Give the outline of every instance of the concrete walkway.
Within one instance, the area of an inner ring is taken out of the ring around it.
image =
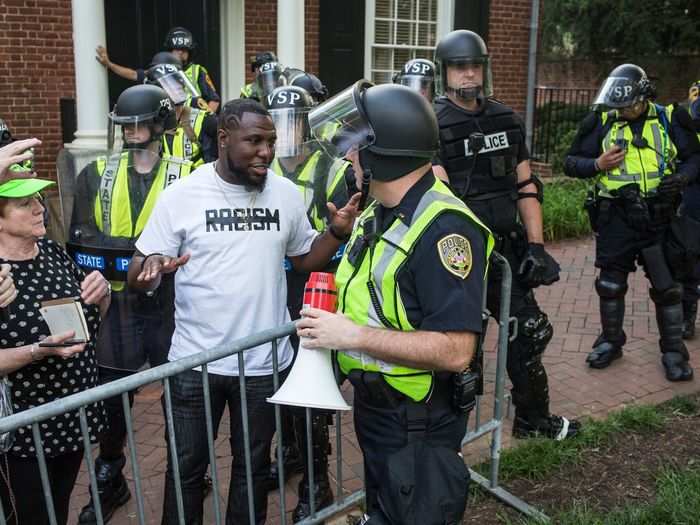
[[[585,364],[585,358],[599,331],[598,300],[593,288],[595,274],[593,238],[554,244],[548,248],[562,266],[561,280],[554,285],[537,291],[538,300],[554,326],[555,334],[543,359],[548,369],[552,412],[572,417],[590,416],[601,417],[630,403],[659,403],[676,395],[700,391],[700,383],[697,379],[687,383],[675,384],[665,381],[657,343],[658,337],[653,307],[648,296],[646,280],[641,270],[630,278],[625,326],[628,339],[624,357],[605,370],[590,370]],[[166,466],[166,451],[164,439],[164,424],[159,401],[161,388],[154,385],[141,391],[135,400],[134,417],[139,464],[146,501],[146,516],[148,523],[160,523],[164,474]],[[362,458],[353,430],[350,415],[344,417],[341,432],[343,451],[343,488],[347,495],[362,487]],[[221,491],[225,496],[230,478],[229,424],[226,416],[222,422],[216,448]],[[77,523],[77,514],[88,498],[88,477],[83,467],[74,492],[70,523]],[[495,331],[492,327],[487,338],[487,395],[493,392]],[[110,523],[120,525],[138,523],[134,498],[117,512]],[[487,456],[489,438],[485,437],[465,447],[465,455],[471,463]],[[287,522],[291,523],[291,511],[296,503],[297,476],[288,483],[286,496]],[[267,523],[279,523],[280,513],[279,499],[276,493],[270,493]],[[697,367],[700,362],[700,339],[688,343],[692,361]],[[205,501],[205,523],[213,523],[212,496]],[[329,471],[335,483],[336,462],[334,449]],[[510,421],[506,421],[505,446],[510,446]],[[492,403],[487,400],[481,414],[490,414]],[[346,384],[344,395],[351,402],[352,394]],[[335,427],[331,427],[331,441],[335,450]],[[225,512],[225,498],[220,508]],[[131,481],[131,473],[129,468],[126,475]]]

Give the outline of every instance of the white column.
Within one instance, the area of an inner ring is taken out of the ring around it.
[[[438,0],[437,19],[437,23],[436,46],[440,39],[453,30],[454,26],[454,0]]]
[[[245,77],[247,65],[247,58],[245,54],[245,0],[225,0],[220,4],[221,14],[221,78],[221,91],[222,103],[239,97],[241,88],[245,83]]]
[[[76,94],[77,128],[74,142],[65,146],[74,149],[93,149],[102,150],[106,149],[107,125],[107,114],[109,110],[107,71],[95,58],[95,49],[97,45],[106,45],[104,0],[72,0],[73,47],[74,51]]]
[[[279,61],[285,67],[293,67],[304,70],[305,66],[305,57],[304,48],[305,36],[304,13],[304,0],[278,0],[277,5],[277,53]]]

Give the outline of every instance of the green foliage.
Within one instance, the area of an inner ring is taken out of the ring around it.
[[[674,415],[689,416],[696,416],[700,411],[700,405],[695,398],[684,396],[678,396],[661,405],[662,408]]]
[[[588,183],[578,180],[562,178],[557,178],[553,182],[545,184],[544,188],[543,217],[543,233],[546,241],[554,241],[571,238],[576,238],[587,235],[591,232],[588,216],[583,207],[584,200],[587,192]]]
[[[549,146],[549,158],[554,174],[562,171],[564,158],[572,143],[580,123],[590,110],[590,106],[583,104],[571,104],[559,101],[544,103],[537,108],[535,121],[537,122],[537,127],[534,133],[537,138],[536,150],[540,150]],[[534,151],[535,156],[543,157],[544,151]]]
[[[700,26],[696,23],[700,16],[700,4],[685,0],[568,0],[546,0],[542,14],[542,47],[545,54],[561,57],[576,58],[582,57],[601,58],[615,56],[630,56],[653,55],[661,56],[691,54],[697,51],[700,44]]]

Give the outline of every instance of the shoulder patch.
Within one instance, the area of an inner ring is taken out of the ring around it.
[[[472,253],[469,241],[466,237],[458,234],[450,234],[439,240],[436,245],[440,259],[446,270],[464,280],[470,274],[472,267]]]

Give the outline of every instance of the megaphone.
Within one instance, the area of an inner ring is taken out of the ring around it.
[[[349,410],[352,408],[345,401],[336,382],[331,361],[331,351],[327,349],[309,349],[304,346],[305,338],[300,338],[299,350],[294,364],[286,380],[273,396],[267,399],[269,403],[333,410]],[[313,272],[305,286],[303,303],[305,307],[317,308],[332,312],[336,311],[337,295],[333,274],[320,272]]]

